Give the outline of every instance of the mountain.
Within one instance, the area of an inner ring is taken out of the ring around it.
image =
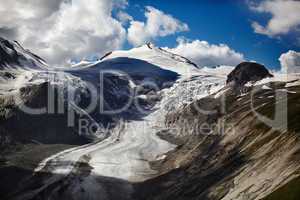
[[[12,42],[0,37],[0,68],[1,70],[10,69],[36,69],[38,70],[47,68],[47,65],[43,59],[29,51],[29,50],[24,49],[17,41]]]
[[[1,69],[3,76],[0,89],[0,153],[0,195],[1,199],[123,199],[156,199],[205,199],[209,200],[244,199],[275,199],[287,191],[297,197],[298,180],[300,176],[299,112],[300,85],[299,76],[294,74],[286,75],[274,73],[272,78],[266,69],[259,64],[243,63],[235,67],[227,66],[220,66],[213,68],[200,68],[190,60],[149,43],[131,50],[109,52],[98,61],[89,63],[83,62],[71,67],[55,68],[50,66],[39,68],[23,63],[40,63],[37,57],[23,57],[27,61],[17,62],[18,55],[28,55],[21,50],[13,57],[5,58],[5,68]],[[46,107],[47,112],[40,114],[24,113],[24,105],[33,108]],[[229,83],[234,79],[243,86],[241,91],[237,94],[235,85]],[[18,44],[6,40],[3,44]]]
[[[227,83],[231,83],[235,85],[237,87],[243,86],[245,84],[252,81],[253,82],[255,82],[265,78],[272,77],[273,77],[265,67],[265,66],[262,65],[257,63],[249,62],[243,62],[236,66],[236,67],[233,71],[228,74]]]
[[[164,69],[170,70],[177,73],[181,75],[193,75],[191,74],[196,73],[199,71],[199,67],[194,63],[188,59],[179,55],[174,54],[156,46],[151,43],[148,43],[144,45],[127,51],[116,51],[108,53],[107,55],[102,58],[102,60],[105,60],[113,58],[124,57],[133,58],[143,60],[160,67]]]
[[[134,99],[142,104],[141,107],[145,109],[151,105],[153,100],[140,98],[140,96],[145,95],[154,89],[150,87],[156,86],[160,89],[166,87],[176,81],[179,75],[175,72],[164,69],[142,60],[130,58],[114,58],[92,64],[87,67],[84,65],[74,66],[71,68],[56,68],[52,67],[42,68],[38,64],[42,59],[37,56],[33,58],[27,55],[32,55],[18,44],[3,39],[2,43],[16,52],[7,54],[5,58],[5,76],[11,75],[11,78],[5,78],[0,88],[2,103],[3,114],[2,127],[5,133],[9,130],[9,136],[13,136],[13,140],[38,141],[44,143],[73,143],[77,144],[80,140],[86,142],[81,136],[93,139],[100,137],[106,137],[106,135],[95,136],[102,130],[89,131],[88,133],[76,133],[81,119],[85,119],[90,123],[100,124],[106,126],[110,124],[116,123],[125,116],[127,119],[136,118],[143,114],[138,111],[133,102],[128,102]],[[38,108],[46,107],[45,112],[38,115],[25,114],[22,109],[22,105]],[[120,109],[126,106],[127,102],[130,103],[127,108],[115,114],[108,115],[98,112],[101,108],[105,111]],[[85,109],[92,101],[96,103],[93,111],[85,113]],[[49,108],[49,92],[53,91],[53,103],[54,108]],[[74,118],[73,127],[67,126],[70,115]],[[26,130],[26,135],[18,134],[21,132]],[[56,114],[57,109],[61,109],[60,113]],[[100,90],[103,90],[100,97]],[[92,84],[93,88],[88,88]],[[97,96],[93,96],[94,91]],[[45,126],[50,128],[44,129]],[[62,108],[58,108],[59,104]]]
[[[193,102],[187,106],[170,112],[166,117],[165,123],[168,128],[161,133],[162,137],[176,142],[179,147],[175,151],[170,152],[159,168],[162,175],[142,183],[139,190],[143,191],[138,199],[225,199],[297,199],[299,194],[299,185],[297,181],[299,176],[299,155],[300,147],[299,134],[300,128],[297,122],[299,113],[299,80],[296,85],[291,86],[287,83],[276,81],[270,82],[245,88],[243,95],[236,95],[235,88],[227,88],[216,95],[212,95]],[[275,123],[267,123],[261,118],[265,117],[284,116],[284,108],[282,104],[287,105],[287,120],[286,128],[283,120],[271,118]],[[284,104],[285,99],[278,92],[286,91],[287,104]],[[206,114],[203,110],[214,110],[211,114]],[[275,103],[279,104],[280,108],[276,110]]]

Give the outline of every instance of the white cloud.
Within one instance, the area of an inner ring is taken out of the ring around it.
[[[193,41],[189,41],[183,38],[177,38],[178,43],[177,47],[171,49],[166,47],[167,50],[185,57],[192,60],[194,62],[199,66],[205,66],[228,65],[234,66],[245,60],[243,54],[237,52],[232,49],[228,46],[224,44],[214,45],[216,44],[210,44],[206,41],[195,40]]]
[[[123,11],[119,11],[117,14],[117,18],[123,23],[121,24],[126,24],[128,22],[133,20],[133,17],[131,16],[127,13]]]
[[[286,53],[282,54],[281,55],[279,59],[279,60],[281,64],[282,71],[286,73],[300,73],[300,52],[296,52],[291,50]]]
[[[146,22],[136,21],[131,21],[130,26],[128,30],[128,41],[135,46],[140,45],[146,42],[154,39],[158,37],[164,37],[178,32],[187,31],[189,30],[188,25],[182,22],[170,15],[166,14],[163,12],[153,7],[147,5],[145,13],[146,18]]]
[[[270,19],[265,27],[257,22],[253,22],[252,25],[256,33],[267,35],[272,37],[289,33],[291,31],[295,30],[299,27],[300,23],[300,1],[292,0],[263,0],[260,4],[256,5],[250,5],[250,8],[255,11],[261,13],[268,13],[272,15],[271,19]]]
[[[126,38],[126,31],[123,27],[120,21],[112,17],[112,10],[125,8],[127,4],[127,0],[91,0],[87,1],[83,0],[38,0],[14,1],[0,0],[0,16],[6,16],[0,18],[0,35],[2,31],[5,36],[13,35],[17,38],[8,38],[19,40],[25,47],[42,56],[51,64],[61,64],[66,63],[73,59],[83,59],[90,56],[94,56],[98,57],[108,51],[120,48]]]

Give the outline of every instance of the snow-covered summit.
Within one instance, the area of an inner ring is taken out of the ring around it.
[[[183,76],[189,76],[193,74],[198,73],[200,68],[194,63],[188,59],[183,57],[179,55],[174,54],[156,46],[151,43],[150,43],[145,44],[145,45],[128,50],[124,50],[114,51],[107,54],[102,58],[102,61],[119,57],[124,57],[138,59],[146,61],[154,65],[161,67],[161,68],[175,72]]]
[[[86,60],[81,60],[80,62],[72,64],[71,66],[72,68],[79,67],[85,67],[93,64],[94,63]]]

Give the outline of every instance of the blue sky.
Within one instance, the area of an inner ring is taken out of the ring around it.
[[[211,44],[215,44],[224,43],[234,50],[243,54],[247,60],[254,60],[264,64],[270,68],[279,69],[280,65],[278,59],[282,53],[292,50],[299,51],[300,49],[296,44],[296,39],[298,35],[296,33],[292,33],[278,37],[268,37],[270,36],[255,33],[251,25],[254,20],[261,24],[265,25],[272,16],[267,13],[257,13],[250,9],[248,4],[244,1],[216,0],[217,1],[201,0],[142,0],[129,0],[129,5],[126,11],[137,20],[145,21],[144,10],[145,6],[152,6],[174,17],[187,24],[190,30],[187,32],[182,32],[162,38],[155,39],[155,45],[162,46],[175,47],[177,36],[183,36],[192,40],[198,39],[207,41]],[[126,48],[131,47],[127,43]]]

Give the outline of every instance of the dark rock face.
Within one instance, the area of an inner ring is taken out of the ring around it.
[[[10,68],[16,68],[25,67],[32,68],[41,69],[45,68],[45,62],[43,59],[36,55],[25,49],[16,41],[10,41],[0,37],[0,70],[7,66],[10,66]]]
[[[0,37],[0,66],[8,63],[19,64],[18,61],[18,56],[17,52],[12,44],[8,41]]]
[[[262,65],[257,63],[251,62],[243,62],[236,66],[236,67],[227,77],[227,84],[231,83],[235,85],[234,86],[238,87],[242,86],[248,82],[251,81],[255,82],[268,77],[273,77],[273,75],[269,73],[269,71]]]

